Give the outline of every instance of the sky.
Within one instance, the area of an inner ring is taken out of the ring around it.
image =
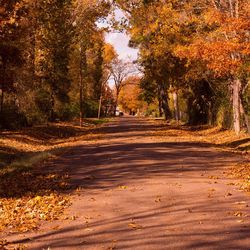
[[[137,60],[139,51],[140,50],[131,48],[128,46],[130,38],[129,37],[126,33],[114,32],[108,32],[110,33],[106,33],[105,38],[106,42],[112,44],[114,47],[120,59],[122,59],[126,61],[133,61]],[[115,12],[115,16],[117,20],[118,20],[124,16],[121,10],[116,10]],[[104,22],[105,23],[100,23],[96,24],[101,28],[102,27],[108,27],[108,24]],[[112,78],[109,80],[109,84],[111,88],[114,86],[114,82]]]
[[[113,45],[118,54],[120,59],[128,60],[132,60],[133,61],[137,59],[138,54],[138,50],[136,49],[131,48],[128,46],[129,40],[130,40],[128,35],[124,33],[112,32],[108,33],[107,33],[105,37],[107,42]],[[117,9],[115,12],[115,18],[118,20],[125,16],[123,15],[121,10]],[[105,27],[106,25],[102,23],[97,24],[101,27]]]
[[[121,59],[125,59],[126,60],[128,59],[133,61],[137,59],[138,54],[138,50],[137,49],[129,48],[128,46],[129,40],[129,36],[123,33],[110,33],[106,34],[106,42],[107,42],[113,45],[118,54]]]

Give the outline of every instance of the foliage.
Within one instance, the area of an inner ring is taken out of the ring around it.
[[[148,102],[154,101],[154,97],[158,99],[160,114],[163,107],[166,118],[171,116],[169,110],[169,89],[183,90],[187,92],[186,102],[190,104],[185,112],[189,112],[189,123],[211,123],[211,103],[223,103],[221,94],[215,91],[220,89],[219,85],[226,86],[228,93],[224,96],[232,102],[231,106],[233,123],[236,133],[239,120],[240,105],[243,104],[243,114],[248,113],[246,102],[242,95],[249,83],[249,19],[249,2],[244,0],[220,1],[187,1],[181,2],[173,0],[163,1],[128,1],[116,0],[116,4],[124,10],[128,22],[125,27],[131,36],[130,46],[139,48],[140,52],[139,63],[144,74],[141,85],[144,89],[143,93],[144,99]],[[213,94],[208,98],[210,89],[204,96],[203,86],[204,82],[209,83],[209,88],[214,90]],[[248,123],[246,114],[244,124]],[[197,100],[199,104],[193,105]],[[232,94],[229,86],[232,86]],[[236,87],[239,82],[239,89]],[[194,85],[201,85],[200,87]]]
[[[138,111],[139,113],[143,112],[143,109],[145,109],[145,103],[140,99],[141,95],[141,90],[139,85],[140,81],[140,79],[141,78],[132,76],[128,78],[127,78],[124,85],[123,89],[121,91],[119,98],[119,103],[123,110],[130,114],[136,114]]]
[[[103,58],[105,45],[103,30],[97,27],[97,22],[103,19],[110,12],[110,5],[108,1],[45,0],[45,1],[15,0],[2,2],[0,12],[1,17],[0,28],[0,103],[1,121],[1,127],[5,127],[11,121],[6,109],[17,110],[17,114],[23,114],[30,125],[63,119],[72,119],[79,115],[79,75],[81,71],[85,82],[82,88],[84,99],[98,100],[101,94],[103,82],[106,76],[106,63]],[[79,72],[79,62],[83,62],[84,56],[86,56],[85,68],[81,67]],[[25,125],[17,116],[16,123],[20,126]],[[79,56],[79,46],[86,49]]]
[[[62,216],[64,210],[70,203],[68,197],[59,193],[59,191],[65,191],[68,187],[67,180],[67,176],[60,176],[56,174],[49,174],[45,175],[41,174],[36,174],[25,171],[21,173],[1,174],[0,177],[1,181],[0,188],[0,207],[1,205],[0,216],[1,220],[0,227],[1,230],[8,230],[14,232],[18,231],[23,232],[36,229],[41,221],[44,220],[48,221],[58,219]]]

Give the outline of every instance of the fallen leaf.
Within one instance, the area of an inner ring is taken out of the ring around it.
[[[241,217],[243,216],[243,213],[241,212],[236,212],[235,211],[234,216]]]
[[[138,229],[142,229],[142,226],[137,224],[138,223],[132,222],[134,223],[129,223],[128,226],[133,229],[138,230]]]
[[[161,196],[157,196],[155,200],[156,204],[157,203],[161,202]]]

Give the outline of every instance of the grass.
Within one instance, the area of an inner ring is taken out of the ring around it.
[[[108,118],[103,118],[99,119],[86,119],[87,122],[95,125],[100,125],[108,122],[111,120]]]

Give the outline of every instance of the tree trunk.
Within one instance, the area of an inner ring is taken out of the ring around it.
[[[5,78],[6,80],[6,67],[5,62],[3,62],[2,69],[2,79],[1,90],[1,94],[0,109],[0,114],[4,113],[3,112],[4,100],[4,91],[6,82]]]
[[[163,116],[163,112],[162,107],[163,109],[162,100],[160,88],[160,85],[158,85],[158,105],[159,113],[159,117],[162,117]]]
[[[118,106],[118,101],[121,89],[118,89],[117,87],[116,92],[116,96],[115,105],[114,116],[116,116],[116,110]]]
[[[250,134],[250,125],[247,112],[246,111],[243,104],[242,99],[240,99],[240,108],[244,117],[245,125],[246,125],[248,134]]]
[[[238,136],[240,132],[240,95],[241,83],[239,79],[235,79],[232,84],[234,85],[232,87],[233,91],[232,95],[233,109],[233,118],[234,130]]]
[[[180,121],[180,117],[179,104],[178,92],[176,89],[173,93],[174,108],[175,110],[175,118],[178,123]]]
[[[79,105],[80,109],[79,116],[79,124],[82,128],[83,124],[83,119],[84,115],[83,106],[83,82],[84,78],[83,71],[87,72],[86,71],[87,65],[86,53],[86,49],[83,49],[81,45],[80,46],[80,57],[79,74]]]
[[[158,101],[159,102],[158,107],[159,105],[158,109],[159,107],[159,117],[162,117],[163,116],[162,105],[162,101],[160,97]]]
[[[98,114],[98,119],[100,119],[101,114],[102,100],[102,93],[101,93],[99,101]]]
[[[164,84],[160,84],[160,94],[162,101],[162,105],[165,116],[166,121],[167,120],[171,118],[171,113],[168,102],[168,97],[167,90],[164,86]]]
[[[50,97],[52,98],[50,100],[51,104],[50,117],[50,121],[53,122],[55,121],[55,114],[54,110],[55,102],[54,94],[52,92]]]
[[[0,108],[0,114],[4,113],[3,112],[3,108],[4,98],[4,91],[2,87],[1,91],[1,95]]]
[[[81,128],[83,125],[83,88],[82,79],[82,75],[80,72],[80,77],[79,92],[79,102],[80,108],[79,121]]]
[[[208,124],[211,125],[212,125],[213,121],[212,108],[212,104],[210,100],[208,103]]]
[[[247,133],[250,134],[250,126],[248,116],[243,108],[243,113],[245,122],[247,129]]]
[[[118,104],[118,97],[115,102],[114,111],[114,116],[116,116],[116,111]]]

